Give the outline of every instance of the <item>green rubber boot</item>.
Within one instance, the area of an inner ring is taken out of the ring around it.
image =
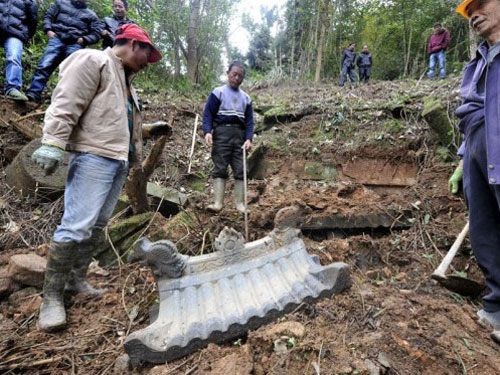
[[[217,178],[215,179],[214,180],[214,203],[208,206],[207,209],[211,211],[218,212],[222,210],[223,206],[226,180],[221,178]]]
[[[38,324],[39,329],[49,332],[61,329],[66,326],[66,313],[64,305],[64,288],[76,256],[77,243],[73,242],[52,242],[49,252],[46,272],[43,289],[43,301],[40,310]]]
[[[94,228],[92,232],[92,236],[87,240],[79,244],[77,251],[76,259],[74,260],[73,267],[70,273],[64,290],[71,293],[81,293],[96,297],[102,295],[105,291],[105,289],[94,288],[88,281],[86,277],[88,269],[95,251],[99,245],[104,242],[104,231],[100,228]]]
[[[240,180],[235,180],[234,189],[234,194],[235,206],[238,211],[242,213],[245,213],[246,205],[245,206],[244,195],[244,181]]]

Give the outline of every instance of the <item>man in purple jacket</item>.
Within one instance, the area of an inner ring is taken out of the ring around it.
[[[428,41],[427,50],[429,57],[429,70],[427,75],[430,79],[434,78],[436,66],[438,62],[440,70],[439,75],[441,79],[444,79],[446,75],[446,65],[445,52],[450,42],[450,33],[439,23],[434,24],[434,30]]]
[[[461,88],[463,103],[455,112],[460,119],[459,127],[464,136],[464,141],[460,149],[463,160],[450,179],[450,189],[454,194],[458,189],[458,183],[463,176],[464,191],[469,211],[471,245],[478,263],[485,275],[488,292],[483,298],[483,308],[478,313],[480,323],[496,330],[500,330],[500,109],[500,0],[463,0],[456,11],[469,19],[471,27],[486,40],[479,46],[475,57],[466,67]]]

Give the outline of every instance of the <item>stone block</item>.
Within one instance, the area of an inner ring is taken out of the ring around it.
[[[18,254],[12,256],[10,259],[8,269],[9,275],[11,279],[21,284],[37,287],[42,287],[43,285],[45,272],[47,263],[46,259],[35,254]]]

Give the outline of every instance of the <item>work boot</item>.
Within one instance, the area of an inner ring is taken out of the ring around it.
[[[49,332],[64,328],[66,324],[66,315],[63,298],[64,288],[74,260],[76,255],[77,243],[73,242],[57,242],[53,241],[49,251],[44,283],[43,290],[43,300],[40,309],[38,324],[39,329]]]
[[[215,178],[214,181],[214,203],[208,206],[207,209],[211,211],[217,212],[221,211],[221,210],[223,206],[225,187],[226,180],[222,178]]]
[[[500,330],[500,310],[495,312],[487,312],[483,309],[482,309],[477,312],[478,319],[479,318],[478,322],[482,325],[488,327],[486,328],[491,328],[496,331]]]
[[[96,297],[101,296],[106,290],[93,287],[87,280],[86,275],[94,253],[99,244],[103,242],[104,238],[104,234],[101,228],[95,228],[92,233],[92,236],[87,240],[79,244],[75,257],[72,269],[70,273],[64,290],[71,293],[81,293]]]
[[[28,97],[22,92],[19,90],[14,88],[14,89],[9,90],[6,94],[6,98],[16,101],[24,102],[28,101]]]
[[[240,180],[235,180],[234,189],[234,194],[235,206],[237,210],[243,213],[245,213],[245,209],[246,207],[244,199],[244,181]]]

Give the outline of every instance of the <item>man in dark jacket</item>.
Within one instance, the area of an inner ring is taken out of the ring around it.
[[[465,196],[469,211],[470,233],[470,240],[475,257],[485,276],[488,292],[483,297],[483,308],[477,314],[480,322],[496,331],[500,330],[500,146],[500,87],[498,83],[500,79],[500,0],[463,0],[456,10],[469,20],[471,26],[485,41],[480,44],[474,58],[466,67],[460,91],[463,102],[456,112],[460,120],[459,127],[464,136],[464,142],[460,149],[463,159],[450,180],[450,190],[455,194],[458,189],[458,183],[462,176]]]
[[[6,66],[5,71],[6,76],[4,88],[4,92],[7,98],[19,101],[27,101],[28,99],[21,90],[22,86],[22,65],[21,61],[22,57],[23,47],[33,36],[36,30],[38,6],[35,0],[0,0],[0,43],[4,47],[6,58]]]
[[[359,71],[359,76],[360,82],[365,82],[366,84],[369,80],[371,74],[372,62],[372,56],[369,51],[367,45],[364,45],[362,51],[358,57],[357,60],[357,64]]]
[[[103,20],[103,29],[101,34],[103,39],[102,45],[103,49],[108,47],[112,47],[114,42],[116,30],[124,24],[135,23],[127,17],[128,5],[127,0],[113,0],[113,15],[109,17],[105,17]]]
[[[341,63],[342,67],[341,74],[339,82],[339,86],[344,86],[348,74],[351,84],[355,84],[356,82],[355,70],[356,54],[354,51],[355,49],[355,44],[351,43],[343,52]]]
[[[101,22],[95,13],[87,7],[87,0],[56,0],[48,9],[43,20],[43,29],[49,38],[47,46],[34,74],[32,81],[27,93],[29,99],[36,102],[40,102],[42,93],[50,76],[63,60],[74,52],[84,47],[99,42],[102,27]]]
[[[444,79],[446,75],[446,67],[445,52],[449,45],[451,39],[450,34],[439,22],[434,25],[434,30],[428,41],[427,50],[429,57],[429,70],[427,75],[430,79],[434,78],[436,65],[439,63],[440,72],[439,75],[441,79]]]

